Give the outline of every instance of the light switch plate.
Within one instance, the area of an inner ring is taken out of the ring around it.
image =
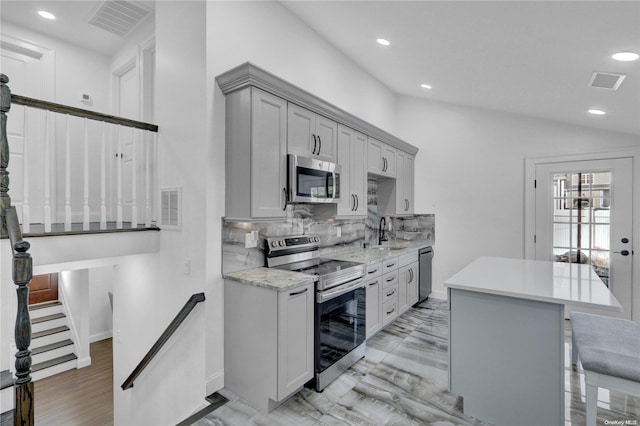
[[[245,248],[252,248],[257,247],[257,242],[258,242],[257,238],[253,238],[254,235],[253,232],[249,232],[245,234]]]

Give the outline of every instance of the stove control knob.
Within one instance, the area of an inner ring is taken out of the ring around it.
[[[277,242],[276,241],[272,241],[271,244],[272,247],[276,247],[277,246]]]
[[[319,237],[317,236],[314,237],[315,242],[319,242]]]
[[[280,247],[281,245],[281,247],[285,245],[283,240],[280,240],[278,243]]]

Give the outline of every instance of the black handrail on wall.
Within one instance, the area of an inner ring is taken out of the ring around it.
[[[199,302],[205,301],[205,297],[204,293],[197,293],[192,295],[171,323],[167,327],[166,329],[146,355],[120,387],[124,390],[133,387],[134,380],[137,378],[169,339]]]

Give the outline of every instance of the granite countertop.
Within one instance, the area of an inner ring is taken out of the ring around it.
[[[424,247],[431,245],[428,241],[397,241],[387,242],[383,245],[394,247],[402,247],[402,249],[386,250],[382,250],[375,248],[370,248],[354,249],[325,256],[326,257],[339,260],[351,261],[368,264],[380,261],[387,258],[401,256]]]
[[[243,283],[278,291],[286,291],[290,289],[315,282],[317,277],[297,272],[288,271],[272,268],[262,267],[254,268],[227,274],[223,274],[223,278]]]
[[[231,273],[223,274],[224,279],[236,281],[242,283],[279,291],[286,291],[293,288],[315,282],[317,277],[301,273],[265,267],[259,267]],[[380,250],[376,248],[371,248],[351,249],[347,251],[325,255],[323,257],[339,260],[344,260],[367,264],[380,261],[386,258],[400,256],[430,245],[428,241],[393,241],[385,243],[385,245],[403,247],[402,249],[394,250]]]

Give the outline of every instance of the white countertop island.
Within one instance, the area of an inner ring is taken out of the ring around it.
[[[450,321],[449,370],[449,387],[452,392],[463,397],[465,413],[496,425],[564,425],[564,303],[621,312],[621,306],[590,266],[584,265],[507,258],[481,257],[445,281],[444,285],[448,288]]]

